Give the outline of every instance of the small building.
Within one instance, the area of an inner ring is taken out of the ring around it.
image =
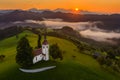
[[[42,48],[36,49],[33,51],[34,58],[33,59],[33,64],[34,64],[42,60],[47,61],[49,60],[49,46],[48,42],[46,38],[46,34],[44,37],[44,40],[42,44]]]

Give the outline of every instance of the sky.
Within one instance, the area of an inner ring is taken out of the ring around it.
[[[120,0],[0,0],[0,9],[26,9],[24,10],[32,8],[43,9],[54,9],[58,8],[71,9],[79,8],[81,10],[85,10],[97,12],[112,13],[120,13]]]

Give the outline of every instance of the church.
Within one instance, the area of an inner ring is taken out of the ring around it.
[[[33,64],[34,64],[42,60],[47,61],[49,60],[49,46],[48,42],[46,38],[46,35],[44,35],[44,41],[42,43],[42,48],[35,49],[33,52],[34,57],[33,60]]]

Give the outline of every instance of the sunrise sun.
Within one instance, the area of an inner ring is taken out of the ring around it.
[[[78,11],[79,9],[80,8],[75,8],[75,11]]]

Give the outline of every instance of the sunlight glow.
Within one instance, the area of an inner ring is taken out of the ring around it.
[[[76,11],[80,10],[78,9],[80,8],[75,8]]]

